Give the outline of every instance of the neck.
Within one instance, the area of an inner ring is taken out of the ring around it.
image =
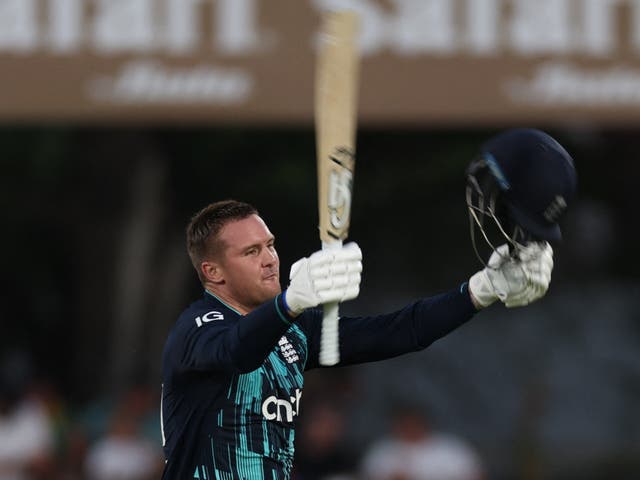
[[[206,291],[214,296],[226,305],[242,315],[245,315],[252,310],[233,299],[230,295],[218,288],[214,285],[208,284],[204,285]]]

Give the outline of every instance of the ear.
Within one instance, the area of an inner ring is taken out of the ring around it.
[[[200,266],[202,274],[207,281],[218,284],[224,282],[223,270],[220,264],[216,262],[210,261],[203,261]]]

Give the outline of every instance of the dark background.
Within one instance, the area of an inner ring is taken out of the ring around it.
[[[145,386],[156,411],[160,388],[160,358],[165,337],[179,312],[201,292],[184,247],[184,228],[194,212],[216,199],[234,198],[255,204],[275,235],[285,280],[291,263],[318,248],[314,130],[309,126],[223,128],[202,126],[174,128],[48,126],[0,126],[0,191],[2,286],[0,347],[4,358],[18,352],[30,359],[32,383],[56,401],[60,457],[70,450],[69,432],[75,431],[91,409],[138,386]],[[480,453],[490,478],[635,478],[640,459],[640,382],[638,218],[636,197],[640,147],[638,131],[559,126],[544,129],[556,137],[574,157],[580,188],[562,224],[565,239],[555,250],[556,267],[548,297],[527,308],[510,310],[495,305],[426,351],[387,362],[308,374],[305,400],[339,396],[346,414],[346,434],[354,464],[372,440],[384,432],[390,405],[408,396],[424,407],[437,427],[464,436]],[[359,132],[350,239],[357,241],[365,252],[361,297],[342,306],[343,313],[372,313],[396,309],[413,299],[455,288],[481,267],[471,248],[464,195],[465,168],[483,141],[501,129],[384,129],[363,128]],[[157,417],[150,433],[159,437]]]

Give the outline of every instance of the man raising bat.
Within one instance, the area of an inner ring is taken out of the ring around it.
[[[229,200],[211,204],[196,214],[187,228],[187,250],[204,289],[203,297],[187,308],[178,319],[169,336],[163,354],[162,430],[166,460],[163,480],[214,479],[289,480],[294,453],[295,422],[300,412],[304,371],[319,367],[320,336],[322,313],[319,304],[354,299],[359,292],[362,253],[355,243],[316,252],[292,265],[287,289],[281,291],[275,239],[256,209],[245,203]],[[494,248],[486,266],[467,281],[443,294],[420,300],[389,314],[340,318],[340,366],[383,360],[423,349],[472,318],[476,311],[499,300],[508,307],[522,306],[541,298],[547,292],[553,266],[552,249],[548,242],[560,239],[559,221],[576,188],[576,178],[571,157],[554,139],[537,130],[509,130],[487,142],[468,170],[468,203],[471,219],[488,241],[488,227],[493,224],[500,233],[503,244]]]

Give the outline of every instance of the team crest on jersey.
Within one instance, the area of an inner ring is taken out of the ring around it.
[[[278,343],[280,347],[281,352],[286,361],[290,364],[300,360],[298,354],[286,337],[287,336],[282,336]]]

